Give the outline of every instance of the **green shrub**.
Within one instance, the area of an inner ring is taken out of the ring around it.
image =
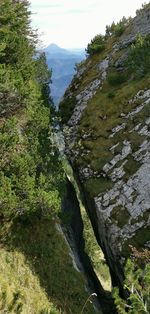
[[[134,77],[137,78],[137,79],[142,77],[150,71],[150,35],[145,36],[147,37],[142,37],[139,33],[136,38],[135,42],[131,47],[131,48],[127,63],[128,69],[128,70],[131,74],[134,73]]]
[[[70,119],[74,108],[76,104],[76,99],[73,95],[73,97],[66,97],[61,103],[60,101],[59,109],[60,115],[62,119],[62,122],[65,123]]]
[[[126,28],[129,24],[131,20],[131,18],[130,16],[127,20],[124,16],[116,25],[114,21],[111,25],[107,25],[106,28],[105,36],[106,38],[113,35],[113,36],[118,37],[122,35]]]
[[[108,74],[107,79],[108,83],[113,86],[119,85],[123,83],[127,80],[127,76],[126,73],[116,72],[117,71],[112,71]]]
[[[125,27],[122,23],[118,23],[115,27],[114,31],[114,35],[117,37],[121,36],[123,33],[125,29]]]
[[[49,84],[51,77],[51,73],[47,67],[45,54],[36,53],[35,48],[36,37],[30,26],[30,14],[28,1],[21,1],[1,0],[0,5],[0,91],[2,93],[2,98],[5,111],[5,116],[0,126],[0,144],[1,148],[0,155],[0,180],[1,184],[0,189],[0,216],[4,218],[13,218],[19,215],[30,215],[37,211],[45,216],[55,216],[58,212],[60,208],[61,196],[63,192],[63,171],[61,167],[56,150],[52,145],[50,137],[49,125],[51,121],[50,112],[50,106],[51,102]],[[3,116],[3,107],[0,114]],[[9,119],[8,115],[15,116]]]
[[[107,97],[111,99],[113,99],[115,97],[115,93],[113,91],[109,91],[107,94]]]
[[[135,262],[129,259],[127,262],[125,269],[125,275],[124,288],[126,292],[126,300],[122,299],[119,295],[119,292],[117,288],[114,289],[114,293],[113,293],[118,313],[119,314],[127,314],[125,313],[134,314],[149,314],[150,308],[150,296],[149,298],[150,292],[150,263],[149,263],[143,268],[142,268]]]
[[[86,50],[87,54],[92,55],[100,52],[104,50],[105,48],[105,36],[104,36],[100,34],[101,35],[96,35],[91,41],[88,45]]]

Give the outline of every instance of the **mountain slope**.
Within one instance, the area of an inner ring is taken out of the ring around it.
[[[103,250],[110,269],[114,285],[123,282],[123,265],[125,260],[130,254],[130,244],[140,249],[149,248],[150,240],[150,165],[149,129],[150,115],[149,109],[150,101],[150,4],[137,11],[137,16],[133,19],[124,19],[116,25],[107,28],[106,36],[96,36],[88,46],[89,56],[79,69],[64,97],[60,105],[60,111],[64,128],[64,135],[66,139],[66,152],[71,162],[81,190],[82,195],[98,241]]]

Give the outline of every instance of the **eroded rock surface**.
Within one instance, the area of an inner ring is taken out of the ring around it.
[[[71,162],[78,179],[93,226],[98,240],[104,252],[110,268],[115,275],[118,281],[122,280],[121,269],[125,259],[130,253],[130,245],[136,246],[139,249],[149,247],[150,227],[150,143],[149,139],[150,135],[150,89],[149,76],[142,77],[139,81],[132,81],[132,77],[126,82],[107,93],[106,86],[109,87],[107,80],[109,71],[112,71],[112,65],[119,73],[127,60],[129,51],[125,49],[133,43],[138,32],[143,36],[150,34],[150,9],[140,11],[132,21],[129,31],[122,35],[118,42],[113,45],[111,50],[104,54],[103,58],[97,59],[97,63],[92,58],[87,61],[80,72],[77,83],[73,82],[73,86],[75,91],[76,103],[68,122],[65,126],[66,152]],[[94,74],[90,81],[90,70]],[[82,80],[84,83],[82,89]],[[88,84],[85,83],[87,78]]]

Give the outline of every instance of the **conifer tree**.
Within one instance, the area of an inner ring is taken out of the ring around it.
[[[0,190],[0,199],[2,200],[0,206],[0,213],[1,217],[11,218],[18,215],[29,215],[34,212],[39,212],[45,215],[54,215],[59,211],[62,187],[63,176],[56,150],[51,144],[49,127],[50,119],[50,106],[51,102],[49,85],[51,77],[51,73],[47,67],[45,54],[36,52],[36,44],[37,38],[30,26],[30,18],[29,3],[25,0],[2,0],[0,3],[0,90],[2,97],[0,105],[0,114],[6,117],[0,131],[1,158],[0,163],[0,179],[1,183]],[[19,111],[25,121],[22,131],[18,126],[18,118],[14,115]]]

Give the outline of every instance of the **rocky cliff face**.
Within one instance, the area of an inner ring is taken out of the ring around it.
[[[84,226],[84,222],[82,218],[80,207],[77,197],[76,192],[71,182],[67,180],[67,191],[66,196],[64,200],[63,207],[63,214],[66,213],[66,217],[69,217],[69,220],[67,224],[63,226],[63,231],[65,235],[70,247],[74,257],[75,266],[77,270],[84,274],[86,281],[86,289],[91,293],[93,293],[98,296],[93,300],[99,314],[100,313],[106,314],[109,313],[116,314],[116,310],[110,292],[104,290],[95,272],[94,271],[93,266],[89,257],[86,252],[85,247],[85,241],[83,232]]]
[[[122,266],[125,259],[130,253],[130,244],[138,248],[150,247],[150,164],[150,73],[148,69],[136,78],[137,65],[136,69],[129,72],[131,63],[128,62],[132,53],[137,34],[140,33],[143,38],[149,38],[150,30],[150,8],[148,4],[143,10],[139,10],[136,17],[130,21],[123,34],[118,38],[112,36],[108,39],[105,50],[88,58],[80,67],[64,97],[60,107],[64,127],[63,127],[66,140],[66,152],[72,164],[74,170],[78,178],[78,182],[82,191],[85,204],[94,228],[97,239],[104,252],[109,265],[114,283],[122,282]]]

